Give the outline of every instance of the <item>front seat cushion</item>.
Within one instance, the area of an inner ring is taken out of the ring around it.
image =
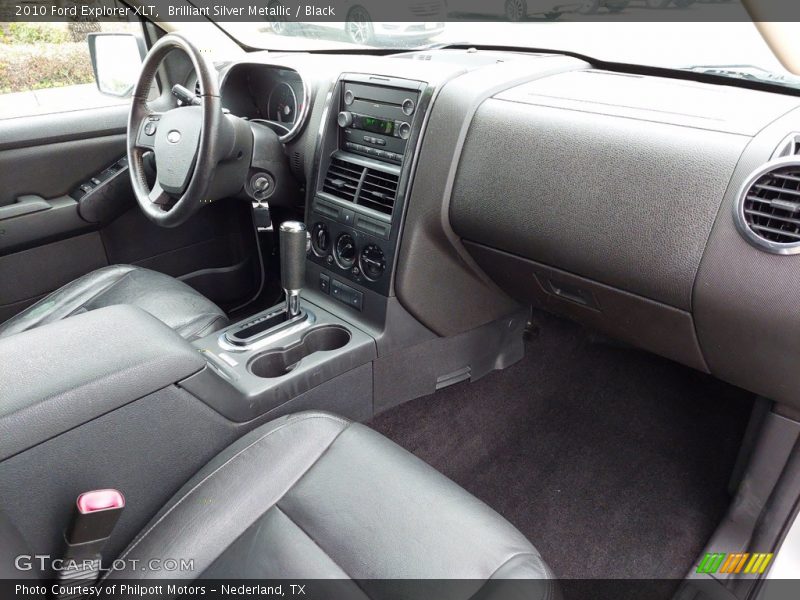
[[[325,413],[307,411],[272,421],[241,438],[197,473],[153,519],[119,558],[146,560],[155,557],[181,557],[194,560],[194,572],[113,571],[111,578],[169,578],[304,579],[350,578],[361,580],[390,579],[470,579],[468,598],[481,586],[481,580],[496,578],[551,579],[551,573],[534,547],[506,520],[428,465],[369,428]],[[549,597],[553,594],[550,581],[537,583],[537,597]]]
[[[127,304],[134,305],[148,312],[172,328],[187,340],[197,339],[227,325],[228,321],[224,312],[215,304],[184,283],[170,276],[150,270],[128,265],[115,265],[96,270],[62,287],[4,323],[0,327],[0,337],[14,334],[77,314],[112,305]]]

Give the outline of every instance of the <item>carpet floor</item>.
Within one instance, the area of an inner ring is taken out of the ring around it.
[[[415,454],[494,508],[528,537],[559,578],[682,578],[690,568],[730,504],[727,486],[753,403],[751,395],[705,375],[647,353],[613,344],[571,323],[538,313],[526,344],[526,358],[504,371],[492,373],[474,383],[462,383],[394,408],[374,418],[370,425]]]

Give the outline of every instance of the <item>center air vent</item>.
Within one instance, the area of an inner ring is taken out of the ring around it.
[[[331,162],[324,180],[322,191],[338,198],[373,210],[384,214],[391,215],[395,204],[399,180],[399,174],[371,167],[363,166],[352,161],[334,157]]]
[[[794,158],[780,160],[770,163],[752,175],[743,187],[737,204],[736,219],[739,227],[749,241],[761,249],[778,254],[793,254],[800,253],[800,162]]]
[[[397,191],[398,183],[398,176],[377,170],[366,168],[364,177],[358,200],[359,204],[380,212],[391,215],[393,209]]]
[[[333,158],[328,169],[323,185],[323,191],[349,202],[355,202],[356,196],[364,168],[351,162],[336,158]]]

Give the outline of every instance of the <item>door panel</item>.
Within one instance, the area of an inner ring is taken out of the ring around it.
[[[3,134],[0,138],[0,151],[46,145],[66,141],[73,141],[83,139],[93,139],[116,135],[124,135],[127,128],[128,104],[87,110],[74,110],[27,117],[0,120],[0,126]]]
[[[99,172],[109,164],[125,154],[125,134],[117,134],[95,138],[64,141],[59,143],[19,147],[12,149],[0,150],[0,180],[3,184],[0,188],[0,207],[14,203],[20,196],[33,194],[41,196],[46,199],[65,195],[81,182]],[[4,124],[0,120],[0,138],[5,137]]]
[[[67,194],[125,155],[126,110],[106,109],[99,118],[91,118],[92,110],[0,121],[0,218],[0,322],[4,321],[45,295],[77,277],[108,264],[134,264],[179,277],[225,308],[239,303],[255,293],[259,280],[259,263],[249,203],[234,200],[222,201],[206,207],[187,223],[175,229],[162,229],[146,219],[133,200],[127,173],[120,173],[111,197],[102,196],[101,201],[120,205],[111,222],[91,223],[82,218],[76,201]],[[39,207],[37,211],[15,216],[11,215]],[[17,203],[20,198],[33,204]]]

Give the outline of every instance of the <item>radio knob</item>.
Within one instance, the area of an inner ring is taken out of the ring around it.
[[[398,136],[402,139],[406,140],[410,137],[411,131],[411,125],[407,122],[400,122],[398,128]]]
[[[345,128],[351,126],[353,122],[353,114],[348,111],[340,111],[337,117],[337,123],[341,128]]]

